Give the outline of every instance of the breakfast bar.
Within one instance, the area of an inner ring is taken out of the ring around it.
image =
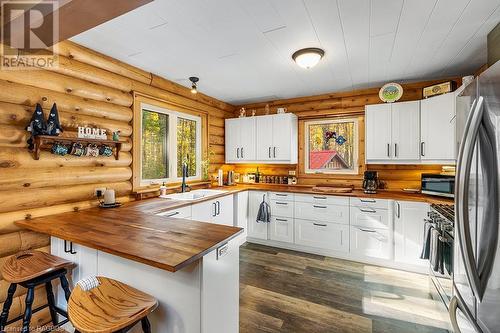
[[[86,210],[65,213],[16,222],[18,226],[51,236],[51,251],[54,255],[68,259],[77,264],[72,276],[74,282],[83,278],[96,275],[110,277],[124,282],[157,298],[159,302],[159,308],[150,316],[153,332],[191,333],[200,332],[238,332],[239,248],[234,239],[242,232],[241,228],[160,216],[145,211],[150,211],[150,201],[146,200],[127,204],[117,209],[106,209],[94,208]],[[63,306],[65,302],[63,297],[58,297],[58,303]],[[169,201],[162,200],[164,208]]]

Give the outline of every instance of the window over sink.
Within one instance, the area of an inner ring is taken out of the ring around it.
[[[181,180],[182,176],[182,165],[185,161],[188,166],[188,180],[201,180],[201,117],[167,109],[152,105],[141,103],[141,152],[140,181],[141,185],[149,185],[153,183],[168,182],[177,182]]]
[[[350,118],[346,119],[332,119],[304,121],[304,149],[305,155],[304,161],[305,173],[358,174],[358,122],[357,118]]]

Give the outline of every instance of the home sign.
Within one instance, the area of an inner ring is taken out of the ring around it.
[[[93,139],[101,139],[106,140],[107,138],[106,130],[104,129],[85,127],[78,127],[78,138]]]

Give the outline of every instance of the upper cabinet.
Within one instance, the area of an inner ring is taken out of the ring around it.
[[[366,105],[366,117],[365,121],[366,125],[366,157],[367,163],[394,163],[409,162],[414,163],[419,161],[420,119],[419,101],[406,102],[389,104]]]
[[[298,125],[297,116],[293,114],[278,114],[271,115],[230,119],[226,119],[226,163],[247,163],[251,162],[281,164],[296,164],[298,157]],[[252,131],[249,130],[246,126],[252,126]]]
[[[454,163],[455,155],[455,94],[450,93],[425,99],[421,101],[421,160],[426,163]]]
[[[423,163],[444,164],[455,163],[455,123],[454,119],[455,111],[455,94],[450,93],[418,101],[414,101],[388,104],[367,105],[365,116],[365,148],[366,162],[374,164],[380,163],[407,164]]]

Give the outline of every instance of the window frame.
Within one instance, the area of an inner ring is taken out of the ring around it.
[[[318,120],[305,120],[303,129],[304,131],[304,140],[303,144],[304,152],[304,173],[307,175],[321,174],[344,175],[359,175],[359,119],[356,117],[350,117],[348,118],[333,118]],[[311,125],[318,125],[332,123],[343,123],[346,122],[354,122],[354,138],[353,149],[353,162],[354,166],[353,170],[331,170],[309,169],[309,142],[310,136],[308,127]]]
[[[139,107],[140,113],[138,120],[138,136],[140,144],[139,153],[138,179],[140,187],[145,187],[165,182],[166,184],[177,183],[181,181],[182,177],[177,177],[177,122],[178,118],[192,120],[196,122],[196,171],[195,176],[190,176],[185,179],[189,181],[196,181],[201,180],[202,144],[202,118],[203,117],[173,110],[144,102],[141,102]],[[169,161],[168,174],[171,176],[167,178],[151,179],[143,179],[142,174],[143,161],[142,140],[142,134],[143,130],[142,123],[143,111],[155,112],[168,115],[167,152],[167,157]]]

